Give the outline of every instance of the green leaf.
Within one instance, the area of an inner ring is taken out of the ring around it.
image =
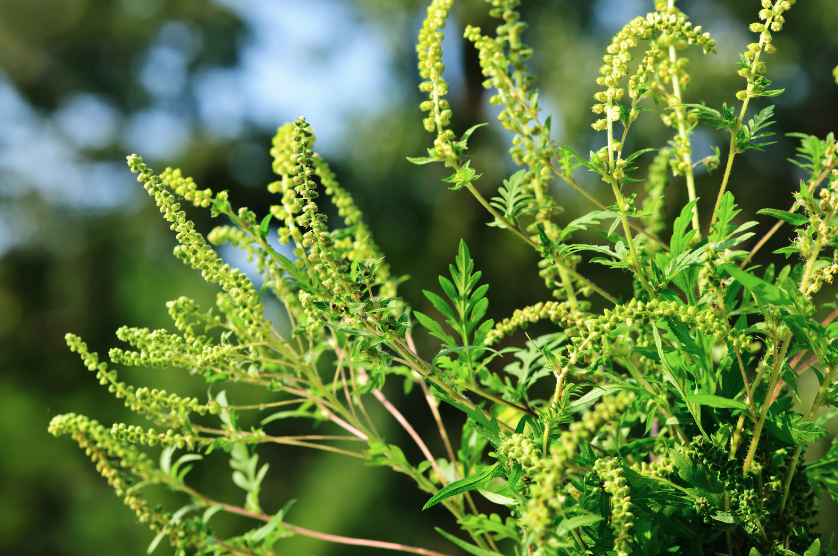
[[[492,552],[488,551],[466,542],[452,535],[437,527],[434,527],[436,531],[461,548],[474,556],[498,556],[496,552]]]
[[[725,523],[732,524],[737,523],[738,520],[736,516],[730,512],[718,512],[710,516],[715,520]],[[750,556],[754,556],[755,549],[752,548]],[[757,550],[756,555],[759,556],[759,552]]]
[[[674,258],[686,251],[697,232],[693,229],[687,232],[687,230],[692,220],[693,210],[699,199],[696,198],[685,205],[682,209],[679,216],[675,221],[673,227],[673,232],[670,243],[670,255]]]
[[[569,152],[584,166],[590,170],[599,173],[597,167],[592,164],[591,161],[581,155],[565,144],[557,140],[556,143]]]
[[[445,346],[450,347],[456,347],[456,342],[453,337],[446,333],[442,327],[443,326],[426,315],[418,311],[413,311],[413,315],[417,318],[418,322],[425,328],[429,330],[432,335],[442,340]]]
[[[766,97],[773,97],[778,96],[783,93],[785,89],[781,89],[777,90],[763,91],[757,96]]]
[[[483,126],[489,125],[487,123],[480,123],[482,124],[477,124],[468,129],[462,136],[459,142],[460,146],[465,147],[468,140],[474,131]]]
[[[622,184],[642,183],[646,181],[645,179],[638,179],[627,176],[625,176],[620,180]]]
[[[670,381],[676,389],[682,398],[686,398],[685,385],[685,380],[674,370],[663,351],[661,337],[656,324],[652,328],[655,342],[665,375]],[[700,405],[694,402],[686,401],[687,406],[703,436],[708,437],[702,426],[700,415]]]
[[[470,167],[470,161],[466,161],[453,175],[441,181],[454,184],[455,186],[448,188],[452,190],[458,190],[470,183],[480,178],[483,174],[476,174],[475,170]]]
[[[627,164],[629,163],[639,156],[648,152],[658,151],[660,149],[651,148],[647,148],[635,152],[628,156],[625,160]]]
[[[705,123],[717,129],[726,129],[733,130],[737,124],[737,119],[724,103],[722,113],[715,110],[699,104],[681,104],[668,107],[673,108],[680,106],[691,108],[691,113],[695,113]]]
[[[791,297],[785,292],[776,286],[761,279],[747,272],[742,271],[730,263],[719,267],[724,270],[738,282],[743,286],[753,293],[762,304],[771,304],[786,307],[793,307],[794,303]]]
[[[615,392],[624,390],[635,391],[642,391],[642,388],[624,383],[622,384],[604,384],[600,386],[594,386],[592,390],[569,405],[569,409],[575,409],[592,403],[604,396],[609,395]]]
[[[266,280],[263,284],[258,293],[257,298],[257,303],[261,303],[264,293],[268,288],[269,290],[270,285],[269,281]]]
[[[614,217],[614,218],[619,217],[619,213],[605,210],[607,211],[593,211],[568,223],[566,227],[562,229],[558,241],[560,242],[573,232],[579,230],[587,230],[589,226],[599,225],[601,220]],[[543,237],[541,242],[544,243]]]
[[[346,333],[352,335],[367,337],[375,337],[372,333],[344,327],[333,325],[327,322],[323,322],[324,325],[332,329]]]
[[[290,276],[295,279],[298,285],[305,291],[311,291],[311,285],[307,276],[300,273],[292,261],[272,248],[270,245],[266,245],[265,249],[277,259],[282,269]]]
[[[500,197],[493,197],[490,204],[499,210],[503,213],[503,217],[515,224],[517,224],[518,217],[528,210],[527,207],[533,199],[532,195],[528,193],[525,187],[524,178],[526,174],[526,170],[520,170],[512,175],[509,179],[503,181],[503,185],[498,190]],[[496,227],[506,227],[503,223],[497,219],[488,225]]]
[[[815,539],[808,549],[804,552],[803,556],[819,556],[820,552],[820,539]]]
[[[268,523],[251,533],[250,537],[252,541],[257,542],[261,541],[276,529],[282,523],[283,512],[280,510]]]
[[[406,157],[408,161],[416,165],[422,165],[437,162],[435,159],[428,157]]]
[[[795,413],[787,413],[775,416],[769,414],[766,423],[766,429],[771,436],[789,444],[804,446],[816,442],[820,439],[829,435],[828,431],[810,422],[802,422],[803,415]]]
[[[809,219],[802,215],[776,209],[772,209],[763,209],[758,211],[757,214],[764,214],[769,215],[796,226],[801,226],[809,223]]]
[[[724,241],[729,238],[734,226],[732,222],[734,217],[741,212],[737,207],[733,194],[728,190],[723,196],[719,204],[719,208],[715,211],[716,223],[712,226],[712,230],[708,236],[708,240],[715,243],[719,243]]]
[[[204,456],[197,454],[185,454],[179,458],[175,464],[171,466],[170,474],[178,483],[182,483],[185,472],[178,476],[178,471],[181,465],[190,461],[195,461],[202,460]],[[188,466],[184,471],[188,472],[191,467],[192,466]]]
[[[213,205],[212,209],[215,213],[222,214],[229,214],[231,210],[230,204],[227,200],[227,191],[226,190],[217,193]]]
[[[490,479],[495,471],[500,466],[500,461],[494,465],[483,468],[478,474],[450,483],[441,489],[424,505],[423,510],[427,509],[447,498],[469,491],[477,489]]]
[[[716,395],[704,394],[696,394],[684,397],[685,401],[689,401],[710,407],[747,410],[748,407],[745,403],[738,401],[721,397]]]
[[[178,510],[178,511],[174,513],[170,519],[170,523],[175,523],[179,522],[182,517],[191,511],[197,509],[201,507],[199,504],[195,503],[195,504],[186,505]]]
[[[435,368],[435,363],[437,359],[450,353],[468,350],[481,350],[490,351],[502,357],[501,353],[495,349],[484,346],[459,346],[461,347],[450,348],[442,350],[433,358],[432,363],[432,368]]]
[[[396,469],[406,466],[410,466],[402,450],[397,445],[388,445],[382,442],[376,441],[370,441],[368,449],[364,451],[365,460],[365,465],[370,466],[390,466]]]
[[[597,523],[603,520],[603,517],[592,514],[587,514],[564,519],[559,523],[557,534],[562,536],[574,529],[581,527],[589,526]]]
[[[449,304],[439,295],[429,291],[422,290],[426,297],[440,313],[456,322],[457,318]]]
[[[156,535],[152,542],[149,546],[147,550],[147,554],[151,554],[156,548],[162,539],[169,531],[165,529]]]
[[[219,504],[215,504],[206,509],[202,517],[202,523],[208,523],[212,516],[225,508]]]
[[[317,418],[316,415],[308,411],[301,409],[296,410],[280,411],[269,416],[262,420],[260,424],[264,426],[269,423],[276,420],[301,417],[306,418]]]
[[[506,496],[480,488],[476,490],[484,497],[490,501],[497,504],[508,506],[513,506],[518,505],[518,501],[514,498]]]
[[[749,149],[763,150],[761,147],[776,143],[772,142],[755,143],[757,139],[768,137],[774,135],[774,132],[758,133],[775,122],[769,120],[773,115],[774,105],[765,108],[748,121],[747,126],[743,125],[739,127],[739,132],[737,135],[736,145],[740,152]]]
[[[177,447],[175,444],[166,448],[161,452],[160,461],[160,469],[167,475],[169,475],[171,470],[171,458]],[[226,406],[226,399],[225,404]]]
[[[269,233],[270,227],[270,221],[272,217],[272,213],[268,213],[263,219],[260,224],[259,229],[260,235],[262,239],[266,239]]]
[[[619,102],[615,103],[615,107],[619,109],[620,115],[620,121],[626,128],[629,124],[630,110]]]

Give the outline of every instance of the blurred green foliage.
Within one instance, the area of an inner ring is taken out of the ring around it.
[[[60,203],[2,165],[14,139],[0,130],[0,189],[1,245],[13,246],[0,257],[0,553],[8,555],[144,554],[152,534],[133,519],[72,441],[52,439],[45,429],[52,415],[77,410],[108,424],[135,418],[96,383],[62,341],[66,331],[82,335],[92,348],[103,353],[114,343],[113,331],[122,324],[155,328],[168,326],[164,303],[184,293],[211,306],[215,291],[170,255],[175,242],[156,210],[141,194],[108,208],[80,208]],[[429,169],[418,172],[404,158],[422,155],[429,136],[422,130],[413,46],[424,2],[409,0],[318,1],[310,5],[338,4],[386,38],[393,100],[379,110],[348,114],[340,123],[339,140],[327,155],[344,186],[355,196],[396,273],[412,275],[400,291],[417,310],[428,311],[420,291],[443,272],[464,237],[487,282],[509,284],[502,292],[493,286],[489,316],[497,320],[548,295],[535,271],[536,255],[509,234],[483,226],[489,219],[469,195],[448,192]],[[131,115],[151,106],[155,99],[142,84],[140,68],[161,27],[172,21],[186,23],[200,39],[186,69],[188,79],[207,69],[236,67],[251,31],[230,2],[203,0],[0,0],[0,78],[47,121],[73,94],[100,94],[121,114]],[[266,450],[272,469],[263,487],[263,501],[277,508],[291,497],[301,499],[293,511],[294,523],[326,532],[403,542],[451,552],[444,538],[425,535],[445,518],[441,512],[419,512],[424,499],[404,477],[288,447]],[[582,152],[599,146],[590,125],[594,80],[604,46],[624,22],[652,7],[634,0],[532,0],[521,7],[536,54],[532,63],[547,109],[554,109],[553,134]],[[788,92],[777,100],[778,133],[796,131],[824,136],[838,120],[838,94],[831,71],[838,59],[838,3],[833,0],[800,2],[775,40],[779,50],[768,77]],[[235,158],[255,144],[267,151],[272,130],[250,123],[227,137],[205,133],[198,125],[176,160],[151,160],[155,168],[176,163],[202,186],[236,190],[237,202],[255,209],[268,206],[269,157]],[[731,101],[741,82],[733,64],[749,38],[746,29],[760,7],[758,1],[684,0],[678,4],[718,39],[718,56],[693,56],[694,87],[685,95],[689,103],[700,96],[716,107]],[[750,153],[736,164],[736,196],[747,220],[762,206],[786,208],[799,177],[777,162],[791,155],[795,144],[783,138],[766,153]],[[484,95],[476,54],[460,40],[460,30],[448,28],[446,63],[460,73],[452,85],[453,128],[462,130],[496,116]],[[484,174],[476,186],[491,194],[511,169],[504,156],[509,138],[498,125],[478,131],[469,146]],[[187,395],[203,395],[203,382],[167,370],[124,370],[128,382],[166,388]],[[433,451],[441,448],[417,392],[404,396],[394,380],[389,395],[413,422],[430,424],[424,435]],[[223,494],[236,495],[225,463],[211,457],[191,475],[198,487],[212,483]],[[283,549],[292,554],[366,554],[367,550],[292,538]],[[118,134],[94,148],[80,148],[76,156],[95,161],[122,161],[127,147]],[[482,0],[463,0],[453,12],[457,23],[492,26]],[[664,144],[667,130],[652,116],[636,123],[635,143]],[[701,174],[697,181],[700,214],[709,215],[720,176]],[[589,209],[579,194],[556,185],[569,218]],[[702,132],[695,159],[710,155],[710,145],[727,145],[721,133]],[[188,88],[169,103],[188,113],[197,112],[195,94]],[[280,0],[278,8],[305,20],[308,2]],[[681,201],[687,196],[677,179],[667,193]],[[824,515],[823,530],[834,530],[838,522],[834,512]],[[316,77],[320,88],[340,88],[327,74]],[[212,225],[203,210],[192,215],[206,232]],[[369,69],[359,59],[351,78],[362,80]],[[435,349],[432,339],[419,335],[419,351]],[[293,40],[277,57],[295,56]],[[582,183],[596,193],[603,186],[590,179]],[[317,29],[341,40],[340,29]],[[403,432],[393,425],[390,435],[396,441]],[[25,230],[11,215],[25,215]],[[252,0],[251,9],[274,2]],[[50,151],[36,154],[49,165]],[[238,524],[232,520],[223,524],[233,532]],[[418,457],[406,441],[408,458]],[[287,106],[289,121],[298,110]],[[293,87],[294,75],[281,86]]]

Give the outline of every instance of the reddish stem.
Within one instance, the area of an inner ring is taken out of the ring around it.
[[[389,401],[380,390],[377,389],[372,392],[375,396],[403,427],[413,439],[420,449],[427,460],[429,462],[439,478],[443,486],[446,486],[446,482],[440,468],[427,447],[415,430],[405,418]]]
[[[436,551],[394,543],[333,535],[314,531],[287,523],[282,521],[281,526],[301,535],[337,543],[378,548],[431,556],[449,556]],[[263,513],[255,512],[239,507],[215,501],[184,485],[179,488],[189,494],[202,500],[207,506],[218,505],[228,512],[267,522],[271,521],[271,516]]]

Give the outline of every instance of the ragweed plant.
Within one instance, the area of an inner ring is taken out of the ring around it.
[[[510,231],[541,256],[538,270],[554,298],[523,308],[497,323],[486,319],[489,289],[463,241],[447,276],[425,293],[437,314],[415,312],[397,295],[397,282],[355,203],[316,149],[312,127],[303,117],[278,129],[271,151],[278,180],[268,186],[278,202],[260,213],[234,206],[228,193],[203,189],[176,169],[156,174],[136,154],[127,162],[177,235],[176,256],[220,287],[215,308],[203,309],[185,296],[167,304],[176,332],[122,327],[116,335],[129,346],[109,351],[113,365],[174,366],[203,377],[217,392],[204,400],[127,384],[79,338],[68,333],[67,342],[107,389],[151,422],[149,428],[117,423],[110,427],[74,413],[53,418],[49,431],[75,439],[142,522],[171,543],[178,553],[270,555],[279,538],[297,533],[330,541],[429,555],[442,554],[428,549],[311,531],[286,522],[291,507],[264,508],[259,497],[269,464],[259,462],[259,445],[277,443],[328,451],[407,474],[429,497],[425,508],[440,504],[455,516],[469,540],[439,532],[469,554],[564,555],[646,554],[817,555],[822,551],[813,529],[823,491],[838,500],[838,444],[820,461],[805,463],[806,447],[828,435],[823,425],[838,413],[836,314],[820,317],[815,297],[838,273],[838,144],[833,133],[823,138],[797,134],[800,145],[794,163],[807,174],[789,211],[767,208],[759,213],[778,222],[764,238],[754,241],[751,222],[736,224],[739,209],[728,184],[737,155],[770,147],[772,106],[748,116],[750,101],[783,93],[770,88],[768,61],[794,0],[761,0],[754,35],[738,66],[746,85],[718,110],[690,99],[689,53],[715,54],[715,41],[671,1],[657,0],[653,12],[627,23],[604,49],[592,110],[605,147],[584,156],[551,136],[550,117],[542,117],[517,0],[490,0],[490,14],[501,22],[492,34],[468,25],[463,34],[474,46],[502,126],[513,133],[511,158],[520,168],[487,201],[473,185],[481,177],[466,153],[474,129],[454,133],[441,45],[452,0],[432,0],[417,44],[425,129],[435,135],[427,157],[410,158],[416,164],[441,163],[451,170],[450,189],[469,191],[493,218],[489,225]],[[433,455],[410,423],[381,391],[387,377],[396,374],[419,386],[436,422],[446,453]],[[712,215],[698,215],[694,168],[722,166],[722,151],[695,161],[690,137],[702,122],[731,133]],[[189,469],[215,449],[229,453],[233,481],[245,492],[239,502],[217,500],[188,486]],[[365,407],[379,402],[421,448],[425,461],[410,462],[399,447],[384,441]],[[667,144],[628,153],[623,149],[634,121],[656,108],[673,137]],[[583,259],[632,273],[632,298],[620,300],[578,270]],[[590,200],[592,212],[567,223],[548,185],[558,177]],[[332,434],[273,436],[265,425],[294,415],[332,424]],[[760,270],[750,264],[754,255],[784,223],[793,228],[794,240],[778,251],[787,260]],[[222,261],[212,247],[224,242],[243,250],[255,262],[264,286]],[[212,517],[222,511],[252,518],[253,529],[224,540],[213,534]],[[231,403],[221,386],[232,381],[267,390],[272,401],[250,406]],[[454,447],[438,410],[440,400],[461,410],[467,418],[460,447]],[[143,493],[156,485],[182,493],[190,502],[176,511],[150,506]],[[227,221],[204,238],[186,215],[188,202]],[[285,306],[291,329],[282,334],[264,317],[263,296],[272,295]],[[811,369],[821,383],[813,403],[798,414],[798,375]],[[688,200],[670,226],[661,200],[665,188],[684,185]],[[575,170],[595,173],[608,185],[614,200],[600,200],[577,184]],[[504,348],[504,342],[538,320],[548,321],[553,331]],[[437,354],[417,353],[412,334],[431,334],[442,343]],[[651,151],[643,205],[637,201],[641,156]],[[600,229],[605,244],[574,243],[575,231]],[[329,196],[344,221],[332,226],[319,206]],[[265,411],[260,427],[241,427],[240,415]],[[275,239],[293,249],[293,261],[277,251]],[[157,464],[143,446],[164,446]],[[540,399],[538,385],[550,384],[551,395]]]

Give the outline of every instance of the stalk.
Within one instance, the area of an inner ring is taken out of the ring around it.
[[[426,556],[449,556],[442,553],[431,550],[394,543],[333,535],[314,531],[287,523],[282,521],[281,526],[292,531],[297,534],[335,543],[384,549],[419,554]],[[255,512],[247,509],[216,501],[184,485],[180,485],[177,489],[197,499],[206,507],[221,506],[224,511],[267,522],[273,517],[260,512]]]
[[[757,412],[751,389],[750,388],[746,370],[739,350],[734,345],[734,350],[741,372],[744,386],[752,415],[752,418],[756,418]],[[727,325],[729,332],[731,329],[728,317],[724,301],[724,295],[718,291],[717,296],[722,313],[723,319]]]
[[[750,469],[754,459],[762,430],[770,404],[770,400],[773,389],[779,377],[779,372],[782,367],[782,362],[785,358],[790,342],[792,335],[791,333],[787,333],[784,338],[782,347],[779,354],[775,358],[773,368],[765,398],[759,418],[755,423],[753,435],[751,444],[743,466],[743,470],[746,474]]]
[[[644,288],[650,295],[654,295],[654,291],[648,283],[642,270],[635,246],[633,240],[630,227],[625,213],[626,209],[625,200],[621,192],[618,180],[609,174],[608,179],[611,185],[620,210],[621,219],[635,270],[640,281]],[[608,122],[608,142],[607,146],[609,161],[609,166],[612,173],[616,170],[614,158],[613,141],[613,132],[611,115],[613,107],[612,101],[609,97],[608,104],[607,120]]]
[[[684,172],[686,180],[689,201],[693,202],[696,198],[692,159],[689,152],[681,153],[681,157],[686,166]],[[684,143],[683,148],[689,140],[689,135],[684,124],[685,107],[679,106],[675,108],[679,131],[679,135]],[[680,105],[682,101],[677,69],[672,79],[673,87],[673,93]],[[698,211],[697,206],[693,206],[693,212],[692,223],[695,230],[700,231]],[[677,60],[675,45],[669,45],[669,54],[670,60],[674,68]],[[668,9],[674,8],[675,0],[668,0]]]
[[[731,171],[734,157],[739,152],[736,147],[736,136],[742,124],[751,96],[746,96],[743,103],[737,122],[733,130],[731,130],[731,138],[729,151],[729,155],[722,183],[718,194],[710,224],[711,230],[716,218],[716,213],[719,207],[727,186]],[[760,55],[765,43],[761,33],[759,42],[760,50],[754,54],[755,56],[751,63],[751,70],[748,78],[748,82],[754,79]],[[766,29],[770,28],[774,16],[767,18],[764,24]]]

